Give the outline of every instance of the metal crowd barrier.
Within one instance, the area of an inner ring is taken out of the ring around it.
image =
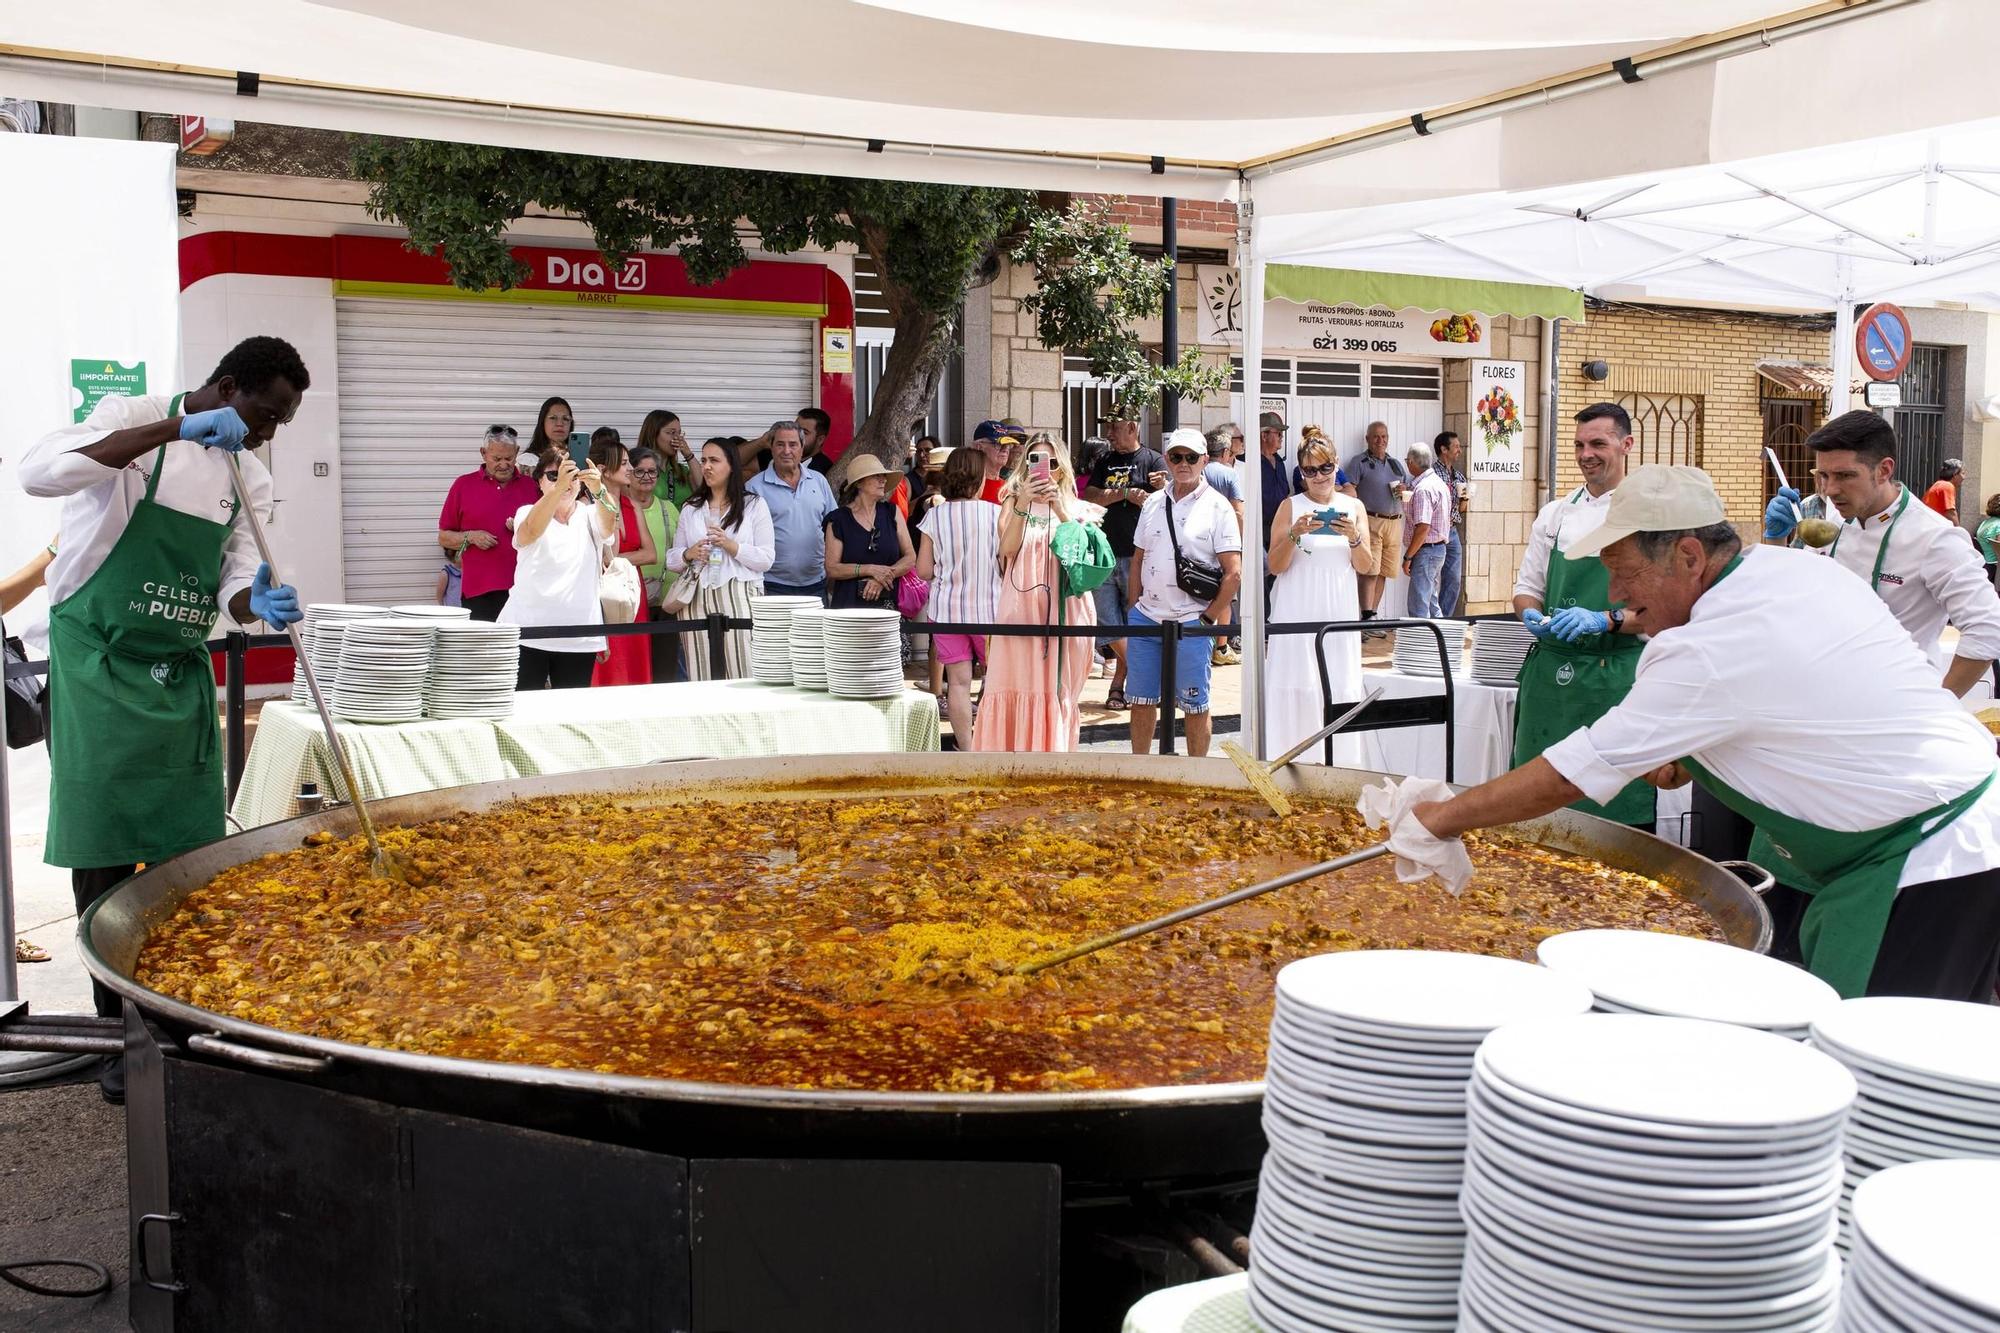
[[[1156,638],[1162,641],[1161,704],[1155,735],[1158,755],[1176,754],[1177,649],[1183,637],[1232,638],[1241,634],[1240,623],[1187,627],[1174,623],[1114,626],[1115,634],[1097,624],[1055,626],[902,620],[904,632],[921,635],[952,634],[1053,639]],[[233,801],[247,758],[247,665],[250,652],[290,647],[290,636],[233,631],[203,646],[224,659],[224,725],[228,794]],[[706,635],[712,677],[721,678],[726,670],[726,639],[730,631],[751,629],[752,621],[716,614],[700,619],[664,619],[627,624],[520,627],[521,640],[590,636],[663,635]],[[1455,726],[1451,676],[1445,672],[1443,700],[1435,697],[1376,701],[1344,730],[1359,731],[1430,725],[1446,727],[1446,777],[1450,779]],[[1313,634],[1318,649],[1327,634],[1427,626],[1438,638],[1440,656],[1444,654],[1442,632],[1428,620],[1372,620],[1344,622],[1288,622],[1266,625],[1266,635]],[[1327,721],[1347,706],[1331,699],[1322,652],[1316,652]],[[7,678],[46,674],[46,661],[8,663]]]

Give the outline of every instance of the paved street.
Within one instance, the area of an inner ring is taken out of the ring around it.
[[[91,1333],[126,1328],[126,1178],[123,1110],[104,1104],[93,1080],[65,1086],[0,1091],[0,1215],[0,1264],[43,1258],[85,1259],[105,1265],[118,1281],[112,1292],[86,1301],[35,1295],[0,1282],[0,1327],[11,1333]],[[40,1270],[22,1275],[49,1286],[88,1286],[89,1276],[77,1270]]]

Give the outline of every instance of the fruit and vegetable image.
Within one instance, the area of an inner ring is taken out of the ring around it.
[[[1428,331],[1434,341],[1458,344],[1471,344],[1480,342],[1483,337],[1483,329],[1477,316],[1472,314],[1454,314],[1433,320]]]
[[[1489,453],[1502,449],[1520,429],[1518,404],[1506,388],[1495,385],[1475,403],[1474,415],[1485,441]]]

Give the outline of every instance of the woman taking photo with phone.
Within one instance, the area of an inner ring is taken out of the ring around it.
[[[667,555],[667,567],[677,575],[692,569],[699,581],[691,602],[675,611],[684,619],[704,619],[714,612],[747,622],[752,598],[763,593],[763,575],[773,564],[775,552],[771,514],[762,498],[745,490],[737,447],[726,438],[708,439],[699,453],[700,477],[696,494],[681,511],[673,550]],[[723,678],[743,678],[750,674],[751,636],[748,628],[730,630],[726,635]],[[695,634],[686,645],[685,663],[689,680],[715,679],[707,637]]]
[[[842,489],[843,507],[834,510],[826,519],[824,566],[833,608],[896,609],[896,582],[915,564],[915,555],[904,516],[885,498],[893,473],[875,457],[863,455],[852,462]]]
[[[1367,513],[1360,500],[1338,490],[1338,467],[1331,449],[1321,438],[1302,443],[1298,463],[1304,493],[1289,496],[1272,515],[1267,563],[1275,577],[1268,606],[1270,623],[1355,621],[1359,619],[1357,569],[1373,568]],[[1313,634],[1270,635],[1267,659],[1268,740],[1274,750],[1283,751],[1324,725]],[[1324,652],[1334,701],[1359,699],[1361,690],[1361,639],[1357,633],[1327,635]],[[1335,766],[1361,766],[1361,737],[1337,735],[1332,738]],[[1317,745],[1296,762],[1323,762],[1326,751]]]
[[[1061,573],[1050,545],[1055,528],[1072,515],[1077,496],[1067,448],[1048,434],[1039,432],[1028,441],[1024,463],[1003,484],[999,493],[999,554],[1002,572],[998,620],[999,624],[1096,625],[1095,605],[1092,596],[1061,597]],[[970,748],[981,751],[1065,752],[1077,749],[1080,726],[1079,700],[1092,663],[1094,639],[995,635],[988,642],[988,670]]]
[[[599,588],[603,544],[617,533],[616,512],[581,498],[582,486],[591,485],[594,494],[604,484],[595,467],[582,473],[565,452],[537,472],[540,500],[517,511],[512,539],[518,553],[515,584],[497,622],[525,627],[602,624]],[[589,687],[596,659],[607,649],[604,635],[523,641],[516,687],[521,690]]]

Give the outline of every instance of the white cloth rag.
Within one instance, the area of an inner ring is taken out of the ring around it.
[[[1467,850],[1459,838],[1442,839],[1431,833],[1411,812],[1416,804],[1450,799],[1454,794],[1448,784],[1436,779],[1411,777],[1364,788],[1356,805],[1369,829],[1388,828],[1388,845],[1394,858],[1398,881],[1412,884],[1435,875],[1453,896],[1461,895],[1471,879],[1473,871]]]

